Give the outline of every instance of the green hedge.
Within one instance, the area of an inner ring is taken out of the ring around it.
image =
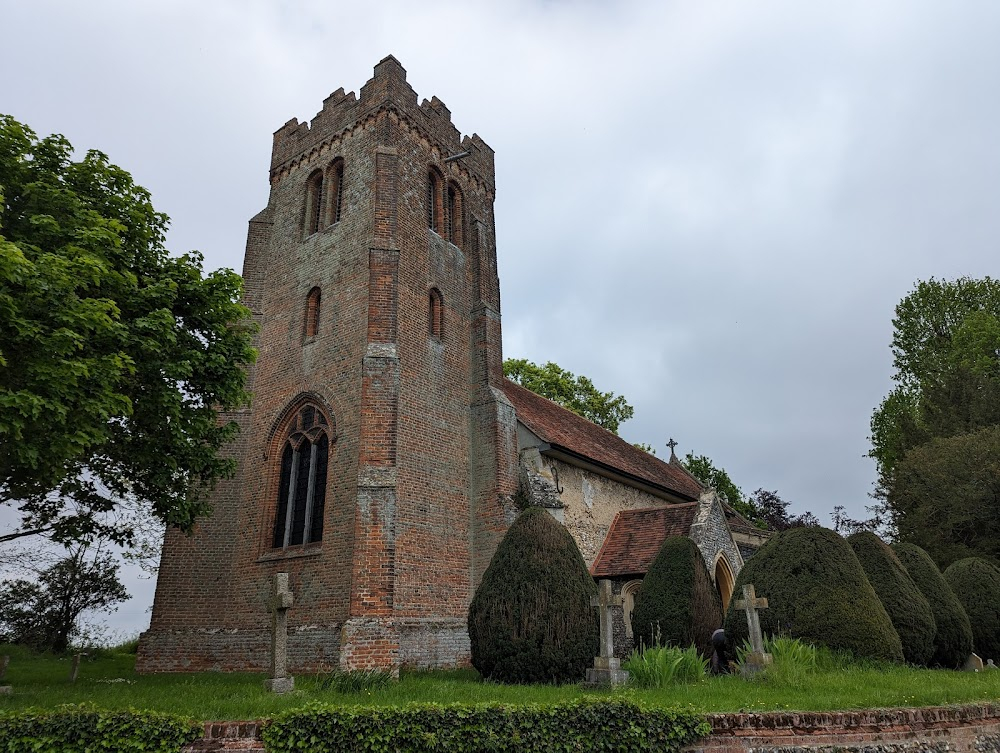
[[[1000,571],[985,559],[972,557],[959,560],[951,564],[943,573],[944,578],[964,608],[969,618],[973,637],[973,650],[985,662],[989,659],[1000,662]]]
[[[30,710],[0,715],[0,753],[88,753],[111,752],[176,753],[184,746],[202,737],[204,733],[202,725],[175,715],[149,711],[101,711],[88,706],[65,706],[56,711]]]
[[[477,753],[489,751],[517,751],[521,753],[548,753],[575,752],[627,753],[649,751],[676,751],[708,734],[711,728],[705,719],[691,712],[642,708],[626,701],[599,701],[540,706],[415,705],[399,708],[344,708],[316,704],[279,714],[262,732],[269,753],[412,753],[436,751],[451,753]]]

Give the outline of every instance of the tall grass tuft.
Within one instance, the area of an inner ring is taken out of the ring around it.
[[[319,690],[331,690],[345,694],[357,694],[385,689],[391,686],[394,682],[393,676],[387,672],[376,670],[360,670],[356,671],[335,671],[319,680]]]
[[[708,662],[701,658],[696,647],[692,646],[685,649],[672,646],[654,646],[634,651],[622,667],[630,673],[629,682],[638,688],[662,688],[677,684],[698,683],[706,678]]]
[[[782,685],[797,686],[802,684],[808,674],[815,672],[819,666],[819,652],[817,647],[798,639],[786,637],[764,637],[764,651],[772,656],[772,663],[766,667],[763,676],[767,681]],[[741,667],[752,652],[752,647],[748,639],[737,651],[737,660]]]

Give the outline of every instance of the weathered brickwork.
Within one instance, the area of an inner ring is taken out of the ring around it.
[[[502,377],[500,306],[493,213],[494,185],[493,151],[477,136],[462,137],[440,99],[419,102],[399,63],[389,56],[357,95],[337,90],[309,124],[291,120],[274,134],[269,205],[250,222],[244,268],[245,300],[258,324],[258,361],[248,374],[253,406],[234,415],[243,432],[229,450],[240,462],[237,475],[213,491],[213,512],[188,538],[171,530],[165,543],[150,629],[143,635],[137,665],[140,671],[258,669],[267,667],[268,587],[274,573],[288,572],[296,604],[289,612],[291,669],[462,665],[469,660],[464,621],[474,588],[512,517],[516,477],[516,431],[512,406],[496,387]],[[282,488],[281,458],[295,414],[304,405],[314,406],[328,423],[329,449],[321,540],[283,548],[274,546],[275,519]],[[437,212],[448,211],[447,221],[428,228],[428,171],[439,173],[441,195],[433,198]],[[435,334],[428,326],[430,290],[439,291],[442,314]]]

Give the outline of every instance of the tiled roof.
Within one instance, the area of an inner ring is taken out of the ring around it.
[[[668,463],[635,447],[615,434],[506,379],[502,382],[502,389],[515,408],[518,420],[542,440],[554,448],[564,450],[687,499],[697,499],[704,490],[697,481],[677,464]]]
[[[591,569],[593,577],[609,578],[645,574],[666,538],[673,536],[688,536],[697,510],[698,502],[669,505],[665,507],[627,510],[618,513],[612,523],[603,545]]]

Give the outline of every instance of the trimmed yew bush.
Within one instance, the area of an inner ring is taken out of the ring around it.
[[[860,563],[847,541],[831,530],[818,527],[789,529],[775,536],[747,561],[738,576],[725,621],[727,640],[731,647],[741,646],[748,637],[745,613],[735,607],[744,585],[753,584],[758,596],[768,598],[769,607],[759,612],[762,630],[767,634],[797,638],[838,650],[845,650],[860,658],[903,661],[901,642],[885,610],[867,579]]]
[[[704,658],[712,654],[711,634],[722,625],[722,611],[721,602],[697,545],[690,538],[677,536],[666,539],[649,569],[636,596],[632,617],[633,629],[637,644],[649,647],[657,645],[685,648],[694,645]]]
[[[934,653],[934,637],[936,633],[936,625],[930,605],[891,548],[871,531],[854,533],[847,540],[861,564],[871,585],[887,613],[901,641],[905,660],[910,663],[925,666],[929,664]]]
[[[944,578],[964,608],[970,620],[973,639],[973,650],[985,663],[988,658],[1000,662],[1000,570],[985,560],[978,558],[965,558],[952,563],[944,572]]]
[[[928,600],[936,625],[933,655],[929,665],[954,669],[962,667],[972,650],[972,633],[969,619],[964,608],[927,552],[914,544],[894,544],[892,548],[921,592]]]
[[[497,549],[470,606],[468,622],[473,666],[485,678],[510,684],[581,682],[599,649],[598,615],[589,602],[597,588],[570,533],[544,509],[532,507],[523,511],[512,525]]]

